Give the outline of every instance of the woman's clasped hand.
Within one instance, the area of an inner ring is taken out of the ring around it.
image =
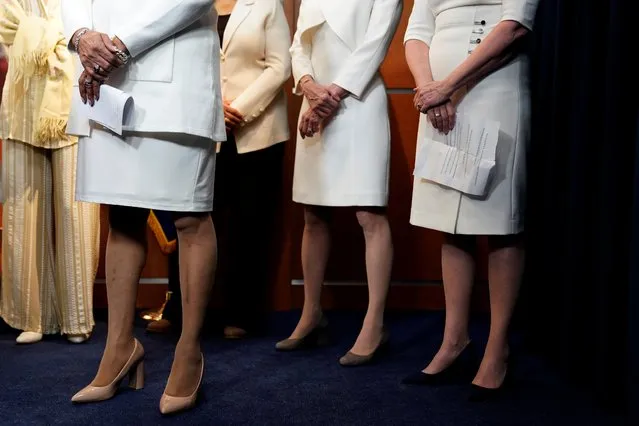
[[[224,105],[224,110],[225,124],[227,132],[230,132],[241,126],[245,119],[243,115],[236,109],[232,107],[232,101],[224,100],[223,107]]]
[[[455,121],[456,109],[455,104],[450,100],[453,93],[451,88],[441,81],[432,81],[414,89],[415,94],[414,99],[415,108],[422,113],[426,114],[433,127],[442,133],[447,134],[455,127]]]
[[[117,39],[112,40],[107,34],[89,30],[79,38],[77,46],[77,52],[84,70],[81,75],[78,82],[80,95],[84,103],[89,103],[92,107],[95,102],[99,100],[100,90],[100,85],[107,81],[112,72],[125,65],[122,59],[118,56],[118,52],[126,51],[126,47]]]
[[[311,78],[301,81],[301,88],[303,93],[309,104],[309,109],[301,116],[299,127],[300,134],[304,138],[313,136],[320,131],[320,126],[331,118],[338,108],[342,99],[344,90],[336,85],[332,85],[328,87],[319,84]]]

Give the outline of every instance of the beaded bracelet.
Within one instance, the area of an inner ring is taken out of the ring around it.
[[[88,28],[83,28],[77,32],[73,40],[73,45],[76,52],[78,51],[79,44],[80,40],[81,37],[86,34],[89,30]]]

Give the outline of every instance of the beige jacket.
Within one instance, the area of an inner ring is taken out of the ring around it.
[[[246,120],[234,133],[239,154],[260,150],[289,139],[289,132],[286,97],[283,88],[291,73],[291,64],[289,50],[291,39],[290,32],[281,0],[238,0],[225,29],[221,54],[222,92],[224,99],[232,102],[231,106],[239,111]]]

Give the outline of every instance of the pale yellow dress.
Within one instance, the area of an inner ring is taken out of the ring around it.
[[[12,93],[23,81],[15,76],[21,70],[11,61],[13,45],[20,30],[10,18],[9,7],[21,6],[26,17],[38,16],[62,32],[59,16],[59,0],[48,0],[46,6],[42,0],[8,0],[0,5],[0,43],[6,45],[9,62],[9,70],[4,87],[2,104],[0,108],[0,136],[2,140],[2,190],[4,194],[2,249],[2,284],[0,294],[0,316],[12,327],[20,330],[46,334],[59,333],[78,335],[90,333],[94,325],[93,312],[93,284],[98,265],[99,245],[99,205],[74,202],[75,176],[77,154],[77,139],[63,136],[57,140],[40,141],[35,136],[45,85],[44,80],[39,78],[30,79],[27,94],[16,101]],[[65,50],[60,48],[60,54],[65,54]]]

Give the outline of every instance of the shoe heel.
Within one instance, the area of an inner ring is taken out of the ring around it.
[[[128,376],[128,384],[129,388],[136,390],[141,390],[144,386],[144,360],[140,360],[136,366],[129,371]]]

